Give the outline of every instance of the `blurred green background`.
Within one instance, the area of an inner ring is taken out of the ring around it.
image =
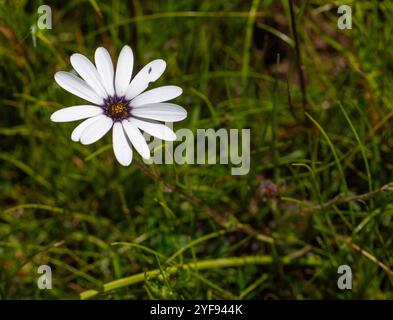
[[[380,188],[392,181],[393,53],[393,2],[389,0],[335,1],[293,0],[293,11],[288,0],[259,0],[79,1],[0,1],[0,299],[76,299],[81,298],[119,299],[393,299],[392,200],[389,187]],[[188,118],[173,128],[216,128],[251,128],[251,170],[246,176],[232,176],[228,165],[162,165],[121,167],[114,159],[110,134],[94,145],[86,146],[70,141],[70,134],[76,123],[56,124],[49,120],[50,114],[62,107],[74,105],[82,101],[62,89],[54,82],[53,75],[57,70],[71,70],[68,56],[77,51],[92,59],[97,46],[106,46],[115,61],[122,45],[133,47],[137,70],[153,59],[161,58],[167,61],[166,73],[151,87],[167,84],[182,86],[184,93],[176,102],[188,109]],[[37,289],[37,268],[44,264],[52,267],[53,290]],[[39,30],[36,26],[38,17],[37,8],[44,3],[52,8],[52,30]],[[350,265],[353,273],[352,290],[339,290],[337,285],[339,265]],[[339,30],[337,9],[342,3],[352,6],[352,30]]]

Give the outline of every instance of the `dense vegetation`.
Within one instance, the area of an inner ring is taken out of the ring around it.
[[[393,299],[392,212],[389,182],[393,181],[392,124],[393,108],[393,2],[389,0],[346,1],[352,8],[352,30],[340,30],[337,25],[339,1],[304,0],[294,1],[292,10],[288,0],[218,0],[44,1],[52,10],[52,29],[41,30],[36,26],[40,1],[0,1],[0,299],[27,299],[80,298],[119,299],[289,299],[332,298]],[[56,124],[48,120],[54,111],[83,101],[59,88],[52,77],[57,70],[71,70],[69,56],[77,51],[92,59],[97,46],[106,46],[114,60],[125,43],[133,48],[137,70],[153,59],[161,58],[167,61],[166,73],[151,87],[167,84],[181,85],[185,93],[175,101],[187,109],[188,119],[176,124],[174,129],[188,128],[195,132],[199,128],[251,129],[251,166],[248,175],[232,176],[231,165],[193,165],[189,164],[143,165],[138,155],[130,167],[121,167],[114,158],[109,135],[94,145],[84,146],[69,140],[74,123]],[[43,264],[52,266],[53,290],[39,290],[37,268]],[[353,290],[338,290],[339,265],[350,265],[353,273]]]

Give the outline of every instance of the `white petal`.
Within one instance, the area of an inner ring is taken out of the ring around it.
[[[114,70],[112,61],[110,55],[106,49],[100,46],[95,52],[95,63],[102,83],[107,93],[112,96],[115,94],[114,87]]]
[[[55,74],[55,80],[58,84],[60,86],[64,89],[71,93],[92,103],[100,105],[104,100],[96,94],[87,83],[78,77],[73,74],[69,72],[60,71]]]
[[[80,140],[82,144],[86,145],[91,144],[97,141],[105,135],[111,128],[113,124],[113,120],[108,117],[104,116],[105,117],[101,118],[94,122],[88,127],[84,130],[81,136]]]
[[[108,96],[101,82],[100,76],[97,70],[93,64],[89,59],[82,55],[77,53],[72,55],[70,59],[71,63],[73,67],[78,73],[86,82],[100,97],[105,98]]]
[[[144,138],[142,134],[138,128],[134,123],[127,120],[123,120],[122,123],[124,129],[132,145],[143,158],[148,159],[150,158],[150,151],[145,139]]]
[[[170,141],[174,141],[177,139],[176,135],[171,129],[164,125],[160,123],[155,123],[141,120],[133,118],[128,119],[128,120],[131,124],[135,125],[139,128],[147,133],[160,139]]]
[[[126,92],[126,99],[132,99],[138,95],[142,92],[148,87],[149,83],[155,81],[162,75],[165,70],[166,66],[166,62],[160,58],[149,63],[139,71],[137,75],[133,79],[129,85]]]
[[[84,105],[77,105],[79,106],[74,106],[61,109],[57,111],[52,114],[50,119],[55,122],[66,122],[79,120],[88,118],[96,116],[100,114],[103,112],[102,108],[96,106]]]
[[[115,122],[113,128],[113,145],[114,153],[119,163],[124,166],[128,166],[131,163],[132,159],[132,150],[128,142],[124,132],[122,124],[119,122]]]
[[[78,142],[84,130],[90,126],[92,124],[102,118],[103,118],[107,117],[104,115],[100,115],[88,119],[79,124],[73,131],[71,135],[71,139],[76,142]]]
[[[115,81],[115,89],[117,96],[123,96],[125,93],[130,82],[132,74],[134,59],[132,49],[128,46],[124,46],[121,51],[118,58],[116,70]]]
[[[177,86],[163,86],[145,92],[139,95],[133,99],[130,103],[133,107],[137,107],[142,106],[148,104],[158,103],[170,100],[176,98],[182,94],[182,89]]]
[[[182,107],[175,104],[169,103],[158,103],[154,104],[146,105],[140,107],[134,108],[131,112],[133,116],[149,119],[161,121],[166,121],[170,122],[181,121],[187,117],[187,111]]]

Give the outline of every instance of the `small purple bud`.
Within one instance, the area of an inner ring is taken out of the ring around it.
[[[277,195],[278,189],[276,184],[269,180],[266,180],[262,182],[259,187],[261,196],[268,198],[275,198]]]

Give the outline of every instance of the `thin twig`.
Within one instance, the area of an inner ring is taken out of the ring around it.
[[[393,271],[386,265],[380,261],[370,253],[366,251],[356,244],[349,239],[344,240],[355,250],[359,252],[367,258],[376,264],[386,272],[389,276],[393,276]]]
[[[230,208],[225,211],[229,213],[226,218],[217,211],[210,207],[200,199],[193,195],[186,192],[180,188],[176,186],[166,182],[157,174],[148,169],[145,165],[138,160],[134,159],[137,166],[145,173],[155,181],[162,183],[164,185],[164,189],[169,192],[175,192],[201,208],[220,225],[226,229],[230,229],[240,231],[248,234],[263,242],[273,244],[274,240],[271,236],[264,235],[252,228],[250,225],[239,222],[234,215],[235,212]]]
[[[300,213],[305,213],[316,210],[321,210],[329,208],[335,205],[337,205],[354,202],[363,201],[369,200],[382,193],[393,192],[393,181],[377,189],[367,193],[345,197],[341,194],[338,195],[326,202],[320,205],[316,204],[311,205],[308,207],[302,209]]]

